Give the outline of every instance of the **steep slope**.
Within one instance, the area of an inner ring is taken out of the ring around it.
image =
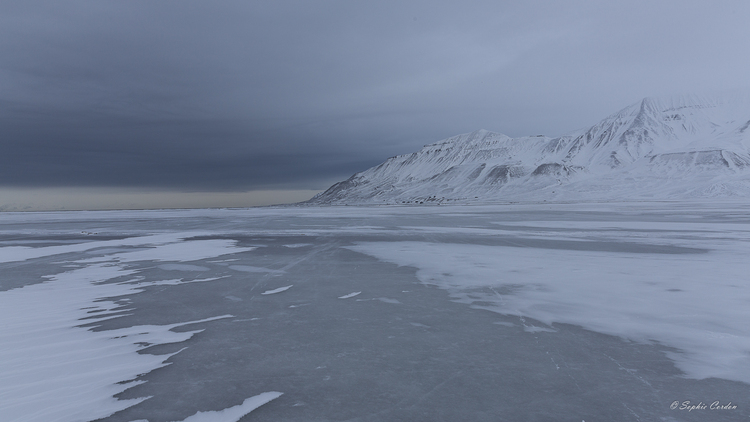
[[[750,195],[750,95],[719,97],[682,96],[663,99],[647,98],[608,117],[592,127],[558,138],[536,137],[511,138],[504,135],[483,130],[456,136],[427,146],[415,153],[393,157],[334,186],[308,201],[312,203],[413,203],[453,201],[576,200],[627,198],[671,198],[705,196]]]

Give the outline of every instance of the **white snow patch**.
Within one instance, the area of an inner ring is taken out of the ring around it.
[[[176,233],[141,236],[115,240],[87,242],[70,245],[40,247],[36,248],[21,246],[13,246],[0,248],[0,262],[16,262],[30,259],[67,253],[82,252],[98,248],[105,248],[127,246],[159,245],[174,242],[178,242],[185,238],[197,235],[201,235],[206,233],[192,233]]]
[[[172,279],[168,280],[148,281],[138,282],[132,285],[135,287],[140,288],[152,286],[178,285],[200,282],[214,281],[215,280],[226,278],[228,276],[222,276],[220,277],[216,277],[201,279],[188,280],[186,281],[182,279]]]
[[[200,272],[209,270],[209,268],[201,266],[196,265],[182,264],[163,264],[158,266],[159,269],[170,271],[200,271]]]
[[[281,396],[284,393],[276,392],[267,392],[245,399],[242,404],[218,411],[197,412],[196,414],[185,419],[181,422],[238,422],[244,416],[261,406]]]
[[[527,332],[533,333],[540,332],[557,332],[557,331],[553,329],[540,327],[531,325],[529,326],[524,326],[524,331]]]
[[[266,291],[260,294],[264,295],[268,295],[282,292],[287,290],[293,286],[294,285],[288,285],[290,286],[281,287],[276,289]]]
[[[100,282],[136,272],[107,264],[94,264],[86,267],[47,277],[48,281],[0,293],[0,341],[5,347],[0,348],[0,413],[6,421],[92,420],[102,418],[134,405],[149,397],[118,401],[113,396],[143,382],[138,380],[138,376],[167,365],[166,361],[175,354],[163,355],[140,354],[136,352],[149,345],[183,342],[202,330],[175,332],[170,330],[184,325],[231,317],[227,315],[201,320],[165,325],[143,325],[113,330],[95,331],[80,326],[84,317],[83,323],[96,323],[112,317],[113,312],[121,312],[116,303],[102,298],[122,296],[141,292],[137,285],[122,283],[104,284]],[[100,311],[95,318],[91,318],[91,310]]]
[[[193,261],[216,257],[222,255],[250,251],[257,248],[251,247],[235,247],[237,241],[229,239],[211,239],[207,240],[192,240],[156,245],[152,248],[130,252],[126,252],[109,255],[103,257],[93,258],[77,261],[79,263],[87,263],[114,260],[121,262],[152,261],[173,261],[178,262]]]
[[[41,257],[101,248],[99,252],[116,252],[108,255],[75,262],[86,265],[58,274],[47,276],[45,282],[0,292],[0,343],[6,347],[0,348],[0,416],[11,421],[90,420],[103,418],[147,399],[117,400],[114,396],[143,382],[138,377],[160,367],[167,365],[166,361],[175,354],[155,355],[136,352],[151,345],[183,342],[202,330],[175,332],[170,330],[185,325],[232,317],[228,315],[167,325],[144,325],[112,330],[95,331],[81,326],[123,316],[124,309],[118,303],[108,299],[142,292],[147,286],[183,284],[182,279],[141,282],[136,282],[140,277],[121,283],[103,283],[108,280],[137,273],[136,269],[125,269],[121,263],[137,261],[191,261],[245,251],[253,248],[237,248],[233,240],[182,240],[197,233],[177,233],[135,237],[117,240],[35,248],[19,247],[0,248],[0,262],[14,262]],[[122,246],[147,246],[143,249],[123,251]],[[212,281],[223,277],[213,277],[188,282]]]
[[[711,249],[707,254],[671,254],[589,251],[417,242],[364,242],[348,248],[398,265],[418,268],[416,275],[422,282],[447,289],[455,299],[468,304],[478,301],[493,303],[482,307],[499,313],[533,318],[546,324],[561,323],[575,324],[591,330],[646,343],[654,341],[682,351],[666,353],[688,377],[700,379],[714,377],[750,383],[750,329],[747,324],[750,319],[750,285],[746,283],[750,245],[742,236],[731,236],[728,230],[724,239],[714,239],[714,234],[727,228],[719,224],[711,228],[711,237],[699,231],[682,232],[682,242],[689,242],[693,247]],[[486,293],[488,287],[494,293]]]
[[[395,304],[401,304],[401,302],[395,299],[385,297],[381,297],[379,298],[375,298],[372,300],[378,300],[386,303]]]
[[[252,266],[244,265],[230,265],[229,268],[236,271],[256,273],[273,273],[280,274],[284,272],[283,270],[278,270],[261,267]]]

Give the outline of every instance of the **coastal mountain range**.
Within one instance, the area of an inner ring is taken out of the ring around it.
[[[691,95],[662,98],[646,98],[607,117],[595,125],[561,137],[531,136],[512,138],[499,133],[481,130],[455,136],[427,146],[414,153],[392,157],[379,165],[355,174],[309,200],[310,204],[388,204],[541,201],[634,200],[661,200],[718,197],[750,197],[750,95],[744,93],[711,97]]]

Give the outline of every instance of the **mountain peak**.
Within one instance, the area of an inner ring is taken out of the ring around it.
[[[750,103],[750,90],[737,89],[730,92],[705,94],[678,94],[660,97],[647,97],[641,100],[640,104],[647,104],[655,110],[659,112],[667,112],[688,109],[734,108],[733,107],[747,108]]]
[[[460,134],[426,146],[417,152],[391,158],[377,166],[356,174],[313,198],[311,203],[420,203],[457,201],[573,200],[694,197],[721,195],[750,195],[750,95],[741,92],[726,96],[681,95],[661,98],[648,97],[613,114],[587,129],[553,139],[542,136],[512,138],[499,133],[483,130]]]

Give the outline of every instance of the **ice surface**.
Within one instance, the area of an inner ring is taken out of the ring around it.
[[[118,240],[112,241],[104,241],[81,243],[71,245],[40,247],[35,248],[26,246],[12,246],[0,248],[0,262],[14,262],[54,255],[86,251],[97,248],[109,248],[113,246],[126,246],[149,245],[158,244],[173,241],[180,239],[179,235],[171,234],[166,235],[155,235],[131,238],[125,241]]]
[[[732,421],[750,418],[748,360],[750,352],[748,262],[750,251],[750,203],[718,202],[531,204],[500,206],[269,208],[262,209],[3,214],[0,223],[0,413],[2,421],[101,421],[106,422],[362,420],[705,420]],[[669,409],[673,400],[739,402],[734,413],[686,413]]]
[[[81,243],[72,245],[40,247],[36,248],[28,247],[11,246],[0,248],[0,262],[14,262],[54,255],[87,251],[97,248],[109,248],[113,246],[153,246],[153,248],[131,252],[125,252],[115,253],[103,258],[90,258],[87,262],[98,262],[115,259],[121,262],[129,262],[143,260],[166,261],[190,261],[220,256],[224,253],[216,253],[234,246],[234,241],[228,240],[216,240],[179,242],[186,238],[206,234],[202,232],[153,235],[116,240]],[[243,248],[244,252],[255,248]],[[105,253],[111,252],[111,250],[104,249]]]
[[[589,251],[417,242],[390,242],[362,243],[348,248],[400,265],[418,268],[417,275],[421,281],[447,289],[456,297],[468,303],[483,301],[486,308],[501,313],[533,318],[547,324],[560,323],[576,324],[595,331],[619,336],[638,341],[655,341],[682,351],[669,354],[689,376],[697,378],[717,377],[750,383],[750,333],[747,328],[750,315],[750,289],[741,281],[747,278],[749,252],[748,232],[726,231],[729,227],[696,223],[697,246],[711,247],[712,251],[698,256],[681,254],[655,254]],[[743,242],[732,242],[731,248],[726,248],[726,238],[740,237]],[[476,295],[479,289],[489,289],[491,294]],[[525,327],[530,332],[544,331],[537,327]],[[713,240],[720,233],[725,241]],[[653,230],[650,223],[641,232]],[[568,223],[560,222],[556,227],[563,228]]]
[[[211,240],[195,240],[180,242],[174,242],[160,245],[156,245],[152,248],[130,252],[117,253],[98,258],[91,258],[78,262],[98,262],[110,260],[115,260],[119,262],[152,261],[175,261],[179,262],[192,261],[216,257],[226,254],[255,250],[255,247],[234,248],[236,241],[220,239],[213,239]],[[188,237],[186,234],[180,237],[182,238]]]
[[[91,420],[107,416],[148,399],[144,397],[119,401],[114,396],[140,383],[138,376],[164,366],[176,352],[165,355],[137,354],[145,346],[184,342],[202,330],[174,332],[174,328],[232,317],[228,315],[167,325],[140,325],[113,330],[99,331],[81,327],[82,321],[91,324],[122,315],[123,307],[107,299],[141,293],[143,287],[178,284],[179,280],[157,280],[138,283],[104,283],[110,280],[135,274],[136,270],[124,268],[120,263],[150,259],[157,261],[184,261],[217,256],[232,252],[243,252],[249,248],[234,248],[231,241],[193,241],[186,245],[179,243],[185,236],[162,235],[129,239],[55,247],[0,249],[0,260],[7,262],[19,261],[64,253],[81,252],[103,245],[161,245],[142,251],[112,254],[101,258],[78,260],[89,265],[44,277],[48,281],[4,292],[0,296],[0,344],[13,346],[0,348],[0,414],[8,421]],[[163,269],[200,270],[205,268],[181,264],[165,264]],[[210,278],[196,281],[211,281],[218,278]]]

